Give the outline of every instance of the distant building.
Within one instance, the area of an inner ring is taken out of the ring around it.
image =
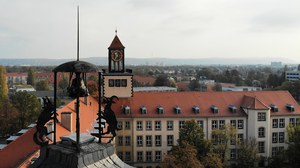
[[[177,88],[164,86],[158,86],[156,87],[133,87],[133,91],[136,92],[177,92]]]
[[[232,87],[222,87],[222,91],[261,91],[262,89],[261,87],[257,87],[243,86],[236,86]]]
[[[282,62],[271,62],[271,67],[274,68],[282,68]]]
[[[299,80],[300,78],[300,71],[287,71],[286,74],[286,80],[292,81],[297,80]]]

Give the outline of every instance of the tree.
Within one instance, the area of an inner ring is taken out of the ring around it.
[[[185,167],[191,168],[195,167],[196,168],[204,168],[204,167],[197,158],[197,150],[195,146],[191,145],[186,141],[182,141],[180,145],[174,146],[172,148],[170,152],[165,158],[163,167],[174,168],[187,168]]]
[[[178,144],[180,145],[184,142],[188,142],[191,145],[195,146],[197,150],[197,156],[200,161],[206,154],[210,152],[210,150],[211,144],[207,141],[204,138],[204,134],[202,128],[193,120],[190,121],[186,121],[184,127],[185,128],[180,129],[179,134]]]
[[[199,91],[201,86],[200,85],[199,80],[191,80],[189,85],[189,89],[192,91]]]
[[[41,105],[36,96],[25,91],[18,91],[20,92],[16,92],[12,97],[12,102],[14,106],[18,111],[19,127],[21,129],[25,128],[26,126],[27,125],[36,121],[41,110]]]
[[[0,66],[0,108],[2,103],[2,102],[6,100],[8,97],[8,89],[6,77],[6,70],[4,66]]]
[[[163,74],[164,75],[159,75],[155,81],[154,84],[154,86],[171,86],[172,84],[167,75]]]
[[[259,159],[258,152],[257,144],[255,139],[249,139],[242,142],[238,142],[239,154],[238,152],[239,157],[237,159],[237,165],[238,167],[249,168],[257,168],[258,166]]]
[[[218,154],[214,153],[208,153],[207,156],[206,155],[203,159],[203,164],[205,167],[206,168],[223,168],[222,160]]]
[[[34,86],[35,82],[35,77],[33,68],[30,67],[28,71],[28,75],[27,82],[28,85]]]
[[[19,130],[18,123],[18,112],[16,108],[14,108],[12,104],[7,100],[6,100],[1,103],[3,104],[2,107],[0,109],[0,137],[5,137],[12,134],[17,132]]]
[[[220,155],[221,158],[224,165],[227,165],[227,161],[229,160],[230,151],[229,148],[231,141],[237,141],[237,132],[236,128],[235,128],[230,125],[224,125],[224,127],[223,128],[215,129],[213,130],[211,134],[212,134],[213,152]]]
[[[50,88],[47,80],[40,80],[40,81],[36,83],[36,90],[50,90]]]
[[[62,78],[58,83],[58,87],[62,90],[66,90],[69,84],[69,83],[67,79],[64,74],[62,74]]]
[[[300,167],[300,126],[291,126],[291,125],[287,127],[288,137],[289,137],[288,148],[286,152],[288,160],[288,163],[289,167]]]

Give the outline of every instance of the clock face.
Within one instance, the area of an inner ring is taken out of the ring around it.
[[[111,57],[113,61],[118,62],[122,60],[123,59],[123,55],[121,51],[117,50],[113,50],[112,53]]]

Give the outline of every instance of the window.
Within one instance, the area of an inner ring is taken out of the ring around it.
[[[115,87],[120,87],[120,79],[115,79]]]
[[[278,147],[272,147],[272,157],[276,156],[278,153]]]
[[[214,105],[213,106],[212,104],[211,109],[213,113],[218,113],[218,107]]]
[[[143,130],[142,125],[142,121],[137,121],[137,130],[140,130],[138,131]]]
[[[161,130],[161,121],[155,121],[155,130]]]
[[[125,129],[130,129],[130,122],[129,121],[125,121]]]
[[[114,87],[114,79],[109,79],[109,87]]]
[[[167,130],[173,130],[173,121],[167,121]]]
[[[137,151],[137,160],[138,162],[142,162],[143,160],[143,152],[141,151]]]
[[[203,121],[201,120],[197,120],[197,125],[198,123],[199,127],[203,129]]]
[[[128,146],[131,144],[131,137],[129,136],[125,136],[125,145]]]
[[[232,113],[236,113],[237,111],[237,107],[234,105],[229,105],[228,109],[229,107],[229,109]]]
[[[146,151],[146,161],[152,161],[152,151]]]
[[[147,108],[144,106],[143,105],[140,109],[142,114],[146,114],[147,112]]]
[[[123,136],[118,136],[118,145],[121,146],[123,145]]]
[[[258,144],[258,149],[259,153],[265,153],[265,142],[263,141],[259,141]]]
[[[125,106],[124,109],[124,114],[130,114],[130,110],[131,111],[129,106]]]
[[[273,119],[273,120],[272,124],[273,128],[278,128],[278,119]]]
[[[271,111],[274,112],[278,112],[278,107],[276,105],[272,104],[270,105],[271,107]]]
[[[167,145],[169,146],[173,146],[173,135],[167,135]]]
[[[121,86],[123,87],[127,87],[127,79],[121,79]]]
[[[146,130],[152,130],[152,121],[146,121]]]
[[[279,132],[279,143],[284,143],[284,132]]]
[[[214,134],[212,134],[212,139],[211,137],[212,143],[213,145],[217,145],[219,142],[218,143],[219,139],[218,141],[218,136]]]
[[[244,139],[243,134],[238,134],[238,138],[239,142],[243,142]]]
[[[265,137],[265,128],[264,127],[260,127],[259,129],[258,127],[258,137],[261,138]]]
[[[244,121],[242,120],[238,120],[238,129],[243,129],[244,127]]]
[[[199,106],[194,105],[192,108],[193,112],[196,114],[200,113],[200,109]]]
[[[137,146],[143,146],[143,136],[137,136]]]
[[[299,126],[300,124],[300,118],[296,118],[296,125]]]
[[[125,161],[131,161],[131,153],[129,152],[125,152]]]
[[[230,154],[230,158],[232,159],[236,159],[236,149],[231,149]]]
[[[218,121],[216,120],[212,120],[212,129],[217,129],[218,127]]]
[[[230,120],[231,126],[235,128],[236,128],[236,120]]]
[[[155,151],[155,159],[156,161],[160,161],[161,159],[161,151]]]
[[[117,128],[121,130],[123,129],[123,122],[122,121],[118,121]]]
[[[185,124],[185,121],[179,121],[179,129],[180,129],[184,128]]]
[[[277,132],[273,132],[272,135],[272,143],[277,143],[278,141],[278,133]]]
[[[236,137],[234,135],[230,137],[230,145],[236,145]]]
[[[266,121],[266,113],[264,112],[258,112],[258,121]]]
[[[289,120],[289,124],[293,126],[295,126],[296,122],[295,124],[295,118],[290,118]]]
[[[285,120],[286,119],[283,118],[279,119],[279,126],[280,128],[284,128],[285,126]]]
[[[123,160],[123,152],[118,152],[117,154],[120,159]]]
[[[155,145],[157,146],[161,146],[161,135],[155,135]]]
[[[163,114],[164,112],[164,108],[162,106],[158,106],[157,109],[158,114]]]
[[[152,146],[152,136],[151,135],[147,135],[146,138],[146,146]]]
[[[219,129],[224,129],[225,127],[225,120],[219,120]]]
[[[174,110],[176,114],[180,114],[181,112],[181,108],[179,106],[175,106],[177,107],[174,107]]]

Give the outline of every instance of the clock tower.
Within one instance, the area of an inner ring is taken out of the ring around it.
[[[108,70],[103,70],[103,95],[106,97],[110,97],[114,95],[115,95],[121,98],[125,98],[132,97],[133,93],[133,84],[132,86],[133,77],[132,70],[130,69],[126,69],[125,66],[125,54],[124,50],[125,48],[117,35],[117,31],[116,30],[116,34],[112,42],[108,48]]]

